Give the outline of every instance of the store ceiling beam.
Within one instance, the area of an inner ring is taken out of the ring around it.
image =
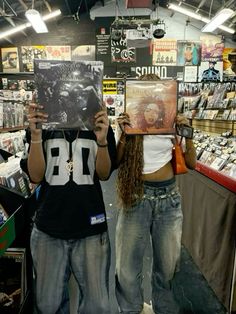
[[[52,9],[48,1],[47,0],[43,0],[43,2],[50,13],[52,12]]]
[[[6,11],[4,9],[0,7],[0,17],[2,16],[11,26],[15,27],[16,25],[12,17],[11,16],[7,16]],[[6,38],[7,41],[11,43],[13,43],[10,39]],[[22,32],[26,37],[27,35],[23,30]],[[12,12],[15,12],[16,16],[17,16],[16,12],[11,8]]]
[[[11,11],[14,16],[17,16],[17,14],[10,4],[9,4],[7,0],[2,0],[3,11],[4,11],[6,15],[5,6],[5,4],[7,8]]]
[[[4,11],[0,6],[0,17],[3,17],[7,22],[13,26],[15,26],[15,24],[11,17],[7,16],[6,15],[5,9]]]
[[[25,10],[28,10],[28,6],[25,4],[23,0],[18,0],[18,1]]]
[[[207,0],[202,0],[198,6],[196,12],[198,12],[200,8],[204,5]]]
[[[13,41],[9,38],[5,37],[4,40],[5,40],[11,44],[14,45]]]

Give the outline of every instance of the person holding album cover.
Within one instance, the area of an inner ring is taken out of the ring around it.
[[[151,239],[153,255],[152,268],[152,306],[155,314],[177,314],[180,310],[172,292],[172,281],[177,270],[180,258],[182,226],[183,215],[181,209],[180,195],[177,187],[171,161],[174,134],[142,135],[126,135],[125,126],[131,124],[128,114],[124,113],[116,119],[121,131],[118,137],[117,150],[118,175],[117,180],[117,189],[120,206],[116,229],[116,295],[119,307],[120,313],[135,314],[146,313],[146,309],[150,312],[150,306],[144,303],[144,299],[142,287],[142,276],[144,252],[149,240]],[[185,159],[187,167],[194,169],[196,161],[196,154],[192,139],[185,139]],[[153,74],[145,74],[138,79],[158,81],[159,77]],[[176,119],[176,125],[189,124],[186,117],[178,115]],[[153,121],[155,116],[153,112]],[[157,116],[160,116],[160,111]]]
[[[94,130],[69,129],[63,130],[42,130],[36,126],[48,121],[48,114],[44,113],[42,105],[31,103],[28,116],[29,128],[26,133],[25,144],[25,150],[21,160],[21,167],[29,176],[32,182],[40,184],[40,190],[37,198],[36,209],[30,243],[33,264],[35,308],[35,312],[43,314],[70,313],[69,307],[68,282],[72,272],[77,282],[79,292],[78,313],[91,314],[110,314],[108,295],[108,283],[110,263],[110,244],[107,226],[107,221],[100,180],[107,180],[116,166],[116,147],[114,135],[112,129],[109,125],[107,113],[105,107],[94,115]]]

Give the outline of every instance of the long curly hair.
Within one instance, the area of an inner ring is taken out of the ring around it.
[[[117,188],[119,204],[123,209],[127,210],[135,204],[135,202],[142,198],[143,194],[143,183],[142,179],[143,161],[143,136],[139,135],[132,136],[127,136],[126,143],[123,157],[118,169],[117,184]]]
[[[143,162],[143,135],[130,135],[126,137],[126,144],[124,148],[124,153],[120,164],[118,169],[117,184],[117,190],[119,206],[127,211],[137,202],[142,198],[143,194],[143,182],[142,178]],[[151,80],[155,81],[160,79],[157,75],[153,74],[148,74],[140,77],[139,80]]]

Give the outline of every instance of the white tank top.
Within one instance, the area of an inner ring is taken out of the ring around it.
[[[172,159],[172,145],[173,147],[172,139],[175,137],[172,135],[147,135],[143,136],[143,152],[144,164],[142,173],[145,174],[152,173],[160,169]]]

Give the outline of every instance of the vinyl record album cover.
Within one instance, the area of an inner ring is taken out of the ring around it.
[[[42,127],[48,129],[59,129],[76,128],[84,130],[92,130],[94,127],[94,116],[102,107],[102,89],[103,67],[103,62],[99,61],[92,61],[40,60],[34,60],[35,78],[38,102],[44,106],[44,111],[49,115],[47,123],[43,123]]]
[[[174,123],[177,111],[177,82],[174,80],[146,81],[130,80],[126,80],[126,96],[125,111],[129,114],[131,122],[131,126],[126,126],[125,130],[127,134],[171,134],[175,133]]]
[[[19,72],[19,58],[18,51],[17,47],[12,47],[8,48],[1,48],[2,64],[2,68],[4,73],[15,73]]]

